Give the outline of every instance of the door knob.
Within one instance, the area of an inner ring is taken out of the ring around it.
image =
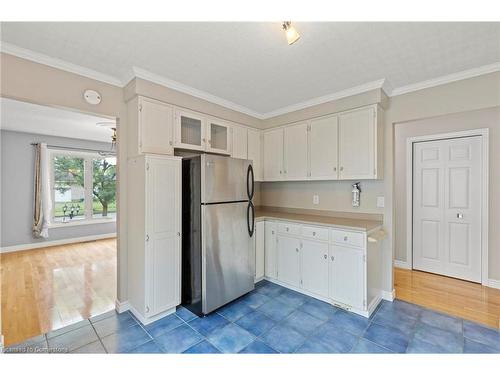
[[[463,218],[463,214],[461,213],[457,213],[457,217],[458,219],[462,219]]]

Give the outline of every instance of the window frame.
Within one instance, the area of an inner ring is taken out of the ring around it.
[[[102,155],[97,152],[89,152],[72,150],[56,149],[48,149],[49,162],[50,160],[51,196],[52,203],[51,222],[49,227],[57,227],[83,225],[90,224],[107,223],[116,222],[116,215],[105,217],[94,217],[93,210],[93,159],[103,159],[107,157]],[[84,201],[83,218],[64,221],[55,218],[55,178],[54,159],[56,156],[79,158],[83,159],[84,163]],[[117,158],[116,155],[108,157],[111,157]]]

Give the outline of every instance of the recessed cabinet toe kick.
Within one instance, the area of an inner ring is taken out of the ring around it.
[[[386,236],[380,227],[367,231],[344,230],[326,226],[317,226],[270,219],[259,219],[258,224],[264,229],[256,232],[256,256],[265,258],[255,262],[264,264],[264,278],[270,281],[330,303],[335,306],[369,318],[381,300],[382,293],[381,282],[381,263],[380,242]],[[257,275],[256,279],[262,278]]]

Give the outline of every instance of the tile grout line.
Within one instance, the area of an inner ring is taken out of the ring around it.
[[[96,334],[96,337],[97,335],[99,341],[104,349],[105,353],[105,354],[109,354],[109,353],[106,347],[102,341],[101,337],[97,332],[97,331],[92,322],[89,318],[89,322],[91,326]]]

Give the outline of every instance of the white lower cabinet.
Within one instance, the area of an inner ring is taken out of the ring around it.
[[[380,301],[382,296],[381,281],[380,243],[376,241],[369,243],[367,239],[367,233],[361,231],[341,230],[332,228],[280,221],[265,221],[264,257],[265,261],[265,277],[278,283],[367,317],[372,313]]]
[[[278,235],[277,240],[277,251],[278,273],[278,280],[295,287],[299,287],[301,279],[300,268],[300,251],[301,243],[300,239],[293,237]]]
[[[365,294],[365,269],[364,254],[363,250],[337,245],[331,245],[329,253],[330,256],[329,261],[330,265],[329,280],[329,288],[330,298],[335,301],[362,310],[366,309]]]
[[[256,223],[256,227],[254,236],[255,246],[255,254],[256,258],[255,263],[255,281],[258,281],[264,278],[265,268],[265,258],[264,254],[265,238],[265,221],[261,221]]]
[[[265,277],[272,279],[277,279],[277,271],[276,248],[276,240],[277,226],[275,222],[265,221],[264,250],[265,248]]]
[[[181,158],[176,157],[143,155],[129,160],[129,174],[130,180],[128,196],[128,214],[130,226],[127,233],[129,246],[128,255],[128,282],[129,300],[132,312],[143,324],[147,324],[175,311],[175,307],[180,304],[181,272]]]
[[[327,298],[329,295],[329,285],[328,283],[329,267],[328,257],[329,247],[328,243],[308,240],[302,240],[302,288],[316,295]]]

